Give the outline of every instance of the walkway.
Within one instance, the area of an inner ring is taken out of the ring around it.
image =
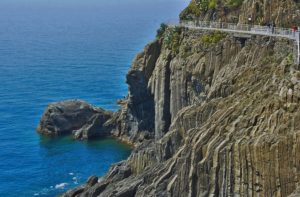
[[[168,25],[175,26],[181,26],[193,29],[210,30],[227,32],[240,33],[244,34],[259,35],[277,37],[285,38],[294,40],[296,44],[295,57],[295,62],[300,65],[300,32],[293,32],[292,29],[283,28],[277,27],[274,28],[266,26],[250,25],[244,24],[222,23],[218,22],[200,21],[182,21],[178,24],[170,24]]]

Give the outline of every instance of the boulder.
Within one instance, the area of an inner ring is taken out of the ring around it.
[[[79,100],[66,100],[66,101],[49,104],[43,114],[37,129],[39,133],[49,136],[59,136],[63,135],[74,134],[76,139],[85,138],[90,138],[96,136],[103,136],[108,134],[111,132],[106,130],[103,126],[106,121],[111,118],[112,114],[111,112],[108,112],[100,108],[93,107],[93,106],[83,101]]]
[[[95,185],[98,181],[98,177],[94,176],[90,176],[92,177],[89,177],[87,181],[87,185],[91,187]]]
[[[93,115],[83,127],[78,130],[72,132],[75,139],[88,139],[96,137],[104,137],[110,135],[111,128],[110,130],[105,124],[108,119],[108,117],[106,113],[98,113],[94,115]]]

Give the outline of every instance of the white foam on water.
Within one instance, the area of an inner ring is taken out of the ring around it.
[[[64,189],[66,185],[67,187],[68,183],[61,183],[56,185],[55,184],[55,189]]]
[[[65,183],[56,184],[55,186],[51,186],[48,188],[44,188],[40,191],[34,193],[33,196],[40,196],[47,195],[48,197],[49,193],[50,192],[51,192],[57,189],[61,189],[59,190],[65,189],[66,186],[70,184],[68,183],[63,182]]]
[[[76,176],[72,178],[73,182],[73,183],[77,185],[78,183],[78,178]]]

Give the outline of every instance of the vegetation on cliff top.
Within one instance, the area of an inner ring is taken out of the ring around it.
[[[221,2],[217,0],[192,0],[185,10],[184,9],[180,15],[181,20],[190,20],[194,18],[197,18],[201,16],[201,14],[206,12],[210,9],[216,9],[218,4],[228,8],[237,7],[241,6],[244,0],[227,0],[223,2]]]
[[[167,25],[163,23],[160,27],[157,32],[156,38],[162,40],[163,42],[163,46],[167,49],[169,49],[174,56],[180,53],[184,56],[188,56],[191,50],[191,46],[183,44],[182,42],[184,29],[183,27],[170,27]],[[203,45],[213,45],[218,43],[228,35],[229,34],[219,31],[213,31],[215,32],[205,33],[198,39],[199,44]],[[179,46],[183,45],[183,47]]]
[[[259,1],[231,0],[191,0],[190,4],[181,12],[180,17],[181,20],[199,20],[212,21],[212,20],[225,22],[232,23],[237,23],[246,24],[250,23],[262,25],[266,25],[270,23],[275,23],[277,27],[284,27],[289,28],[294,25],[299,26],[300,16],[300,4],[299,0],[274,1],[270,0]]]
[[[157,32],[157,39],[162,39],[164,43],[164,45],[167,49],[171,50],[173,55],[175,55],[179,53],[179,49],[181,40],[181,36],[182,30],[184,28],[178,27],[174,27],[176,28],[170,27],[169,27],[165,24],[161,24],[161,26],[159,30]]]

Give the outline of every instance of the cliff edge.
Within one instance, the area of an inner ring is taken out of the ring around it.
[[[158,33],[157,39],[145,47],[144,51],[137,55],[126,77],[129,89],[127,98],[119,102],[122,106],[120,110],[112,115],[105,123],[111,134],[125,141],[133,142],[136,146],[128,159],[112,166],[108,173],[97,181],[90,181],[86,184],[65,193],[64,197],[83,196],[117,197],[152,196],[192,197],[197,196],[286,196],[299,194],[300,158],[298,154],[300,150],[300,77],[299,66],[294,64],[294,42],[288,39],[254,35],[246,37],[215,31],[204,31],[175,27],[162,26]],[[249,11],[256,24],[260,19],[266,22],[274,19],[276,23],[288,26],[299,16],[299,2],[290,0],[284,1],[226,1],[229,5],[223,5],[225,1],[191,1],[198,6],[196,10],[189,8],[180,15],[194,20],[214,17],[218,20],[231,20],[237,13],[241,13],[236,22],[243,23],[242,10],[246,16]],[[269,19],[267,19],[267,5],[271,5],[272,11]],[[216,4],[207,4],[208,7],[202,7],[204,2]],[[223,14],[223,9],[227,10],[225,15]]]

